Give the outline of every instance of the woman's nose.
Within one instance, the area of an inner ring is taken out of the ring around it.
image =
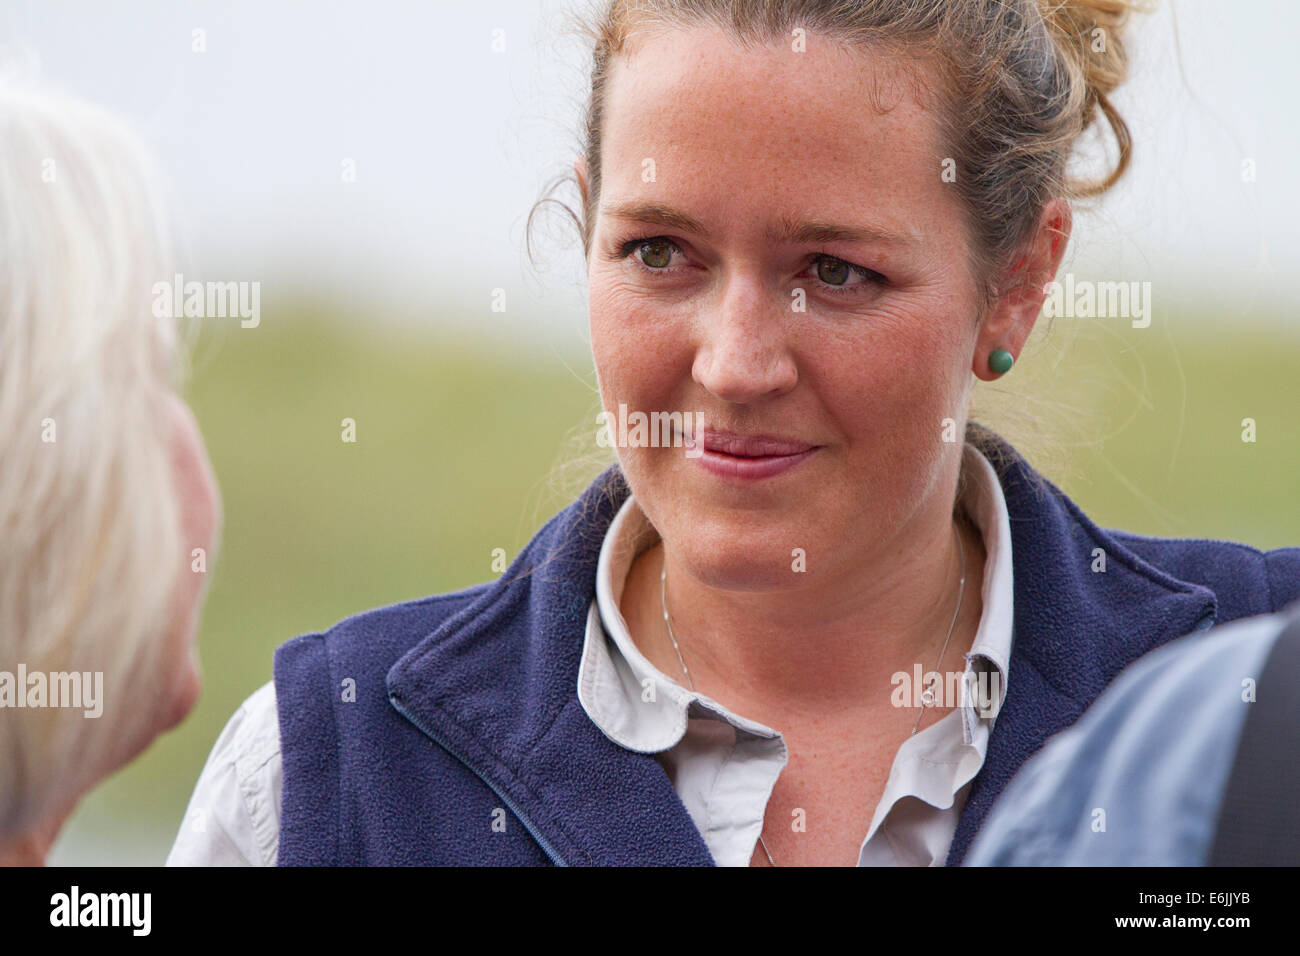
[[[789,304],[754,278],[737,277],[728,282],[719,305],[705,314],[692,372],[695,381],[725,402],[748,403],[783,394],[793,389],[798,377],[796,363],[788,347],[787,336],[794,315]]]

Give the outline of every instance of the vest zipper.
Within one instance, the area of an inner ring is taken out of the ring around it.
[[[551,845],[535,828],[515,803],[484,774],[480,771],[462,755],[429,729],[401,704],[397,697],[390,694],[389,699],[394,708],[430,739],[470,770],[501,799],[522,824],[530,835],[541,847],[554,865],[561,866],[568,865]]]

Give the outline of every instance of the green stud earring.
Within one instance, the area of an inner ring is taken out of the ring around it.
[[[989,356],[989,368],[995,373],[999,375],[1004,374],[1011,369],[1014,362],[1013,356],[1006,349],[994,349]]]

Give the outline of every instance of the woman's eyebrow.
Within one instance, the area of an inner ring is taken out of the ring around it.
[[[869,225],[848,226],[821,220],[796,221],[783,216],[778,225],[766,231],[769,241],[793,244],[808,243],[847,242],[909,246],[920,244],[921,237],[912,232],[891,232],[882,228]],[[695,234],[707,239],[710,234],[702,222],[694,217],[659,203],[634,201],[601,205],[601,212],[614,218],[655,224]]]
[[[884,228],[871,225],[843,225],[821,220],[796,221],[783,217],[778,227],[767,232],[768,238],[773,241],[792,243],[815,243],[846,242],[908,246],[918,245],[922,242],[920,235],[908,230],[890,231]]]
[[[655,224],[695,234],[704,238],[708,238],[708,231],[698,219],[664,205],[656,203],[634,201],[601,205],[601,213],[614,218]]]

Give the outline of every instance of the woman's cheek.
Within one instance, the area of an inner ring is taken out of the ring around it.
[[[619,361],[633,349],[637,340],[653,333],[655,326],[650,311],[645,304],[618,287],[602,286],[598,291],[594,287],[589,298],[590,321],[593,347],[599,364],[601,359]]]
[[[814,387],[828,413],[861,448],[880,448],[922,442],[928,434],[939,435],[943,418],[957,416],[952,387],[936,374],[947,355],[931,337],[914,331],[843,349],[827,349],[804,365],[807,381]]]
[[[628,294],[616,288],[602,291],[590,297],[592,349],[602,386],[608,386],[618,400],[631,402],[625,395],[670,392],[690,375],[691,360],[687,327],[680,318],[642,295]]]

